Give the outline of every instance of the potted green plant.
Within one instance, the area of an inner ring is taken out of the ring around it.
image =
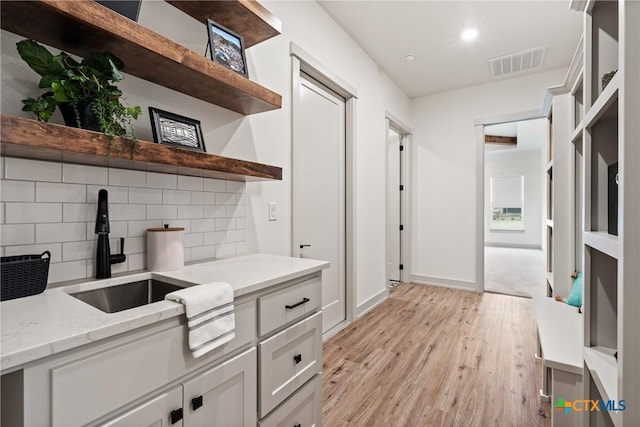
[[[122,102],[122,91],[114,84],[124,79],[120,71],[124,65],[122,61],[110,52],[90,53],[80,63],[64,52],[54,55],[43,46],[32,40],[26,39],[17,43],[17,50],[23,60],[37,73],[41,76],[39,87],[46,91],[36,99],[30,98],[22,100],[24,106],[22,110],[34,113],[38,120],[48,121],[58,106],[61,111],[66,125],[91,130],[104,132],[111,140],[116,136],[128,137],[136,141],[132,122],[141,114],[140,106],[125,106]]]

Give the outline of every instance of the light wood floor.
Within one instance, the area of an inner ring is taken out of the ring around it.
[[[550,426],[549,403],[542,404],[538,397],[541,381],[540,363],[535,360],[536,334],[532,300],[504,295],[472,292],[420,285],[402,284],[393,290],[389,298],[369,313],[324,343],[323,390],[324,427],[357,426],[369,427],[412,426]]]

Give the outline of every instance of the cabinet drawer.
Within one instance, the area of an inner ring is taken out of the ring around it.
[[[288,427],[298,425],[302,427],[322,427],[322,383],[321,374],[317,375],[286,401],[281,406],[259,423],[259,427]]]
[[[316,275],[301,282],[276,292],[271,293],[259,298],[259,335],[263,336],[276,329],[317,310],[321,307],[322,280],[321,272]]]
[[[268,413],[317,373],[321,371],[322,365],[322,313],[318,312],[312,316],[290,327],[259,344],[259,373],[260,417],[264,417]]]
[[[186,326],[178,326],[141,339],[123,344],[112,349],[51,368],[51,403],[53,425],[76,425],[85,424],[109,413],[177,379],[190,371],[213,361],[255,339],[255,302],[251,301],[235,307],[236,335],[233,340],[196,359],[193,358],[189,349]]]

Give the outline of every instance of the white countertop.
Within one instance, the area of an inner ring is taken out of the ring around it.
[[[540,342],[542,349],[544,366],[581,375],[583,370],[583,318],[576,307],[557,301],[552,298],[535,296],[534,304]]]
[[[187,286],[217,281],[231,283],[235,298],[327,268],[329,263],[324,261],[259,254],[195,264],[170,272],[145,272],[49,289],[38,295],[6,301],[0,303],[1,336],[0,341],[0,369],[4,372],[44,357],[180,315],[185,312],[182,305],[171,301],[163,301],[115,313],[105,313],[69,295],[71,293],[153,278]]]

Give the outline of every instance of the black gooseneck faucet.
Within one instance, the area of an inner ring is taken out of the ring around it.
[[[98,195],[98,203],[95,232],[98,236],[96,259],[96,279],[111,278],[111,264],[124,262],[126,259],[124,252],[124,238],[120,238],[121,248],[120,254],[111,255],[110,251],[109,238],[110,230],[108,212],[108,192],[104,189],[100,189]]]

